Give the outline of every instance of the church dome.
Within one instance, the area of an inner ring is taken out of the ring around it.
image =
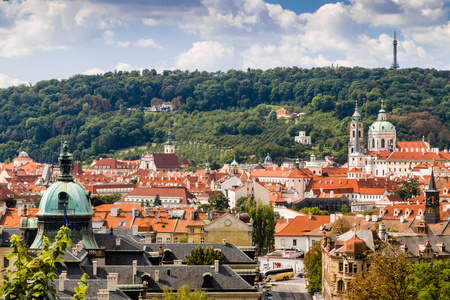
[[[20,158],[29,158],[29,156],[27,152],[23,151],[21,151],[18,156]]]
[[[231,167],[238,167],[238,164],[236,160],[234,159],[232,163],[231,162]]]
[[[383,108],[379,111],[378,120],[372,124],[369,128],[369,132],[387,132],[394,131],[396,130],[394,125],[388,121],[386,119],[386,113],[384,109]]]
[[[74,179],[71,173],[72,161],[72,155],[68,152],[68,148],[67,144],[64,144],[64,149],[60,156],[61,168],[61,173],[57,182],[53,184],[44,192],[40,202],[39,209],[37,216],[64,216],[64,204],[66,207],[67,214],[73,217],[90,217],[94,214],[88,198],[89,194],[79,183],[74,182]]]
[[[87,217],[92,216],[93,211],[88,199],[89,192],[84,189],[80,184],[73,182],[58,181],[50,186],[48,190],[45,191],[40,203],[37,216],[64,216],[64,203],[66,203],[66,212],[72,217],[82,216]]]
[[[344,243],[344,251],[342,252],[347,253],[362,254],[367,250],[367,246],[365,242],[357,237],[356,234],[350,239],[348,240]]]
[[[267,155],[264,161],[264,164],[271,164],[272,162],[272,160],[270,156],[269,157],[269,153],[267,153]]]
[[[68,151],[68,147],[67,142],[64,142],[61,154],[59,158],[61,173],[58,178],[57,182],[53,184],[44,192],[40,202],[38,213],[36,215],[38,219],[38,232],[30,248],[35,249],[42,248],[44,236],[49,238],[50,242],[54,240],[60,227],[64,225],[70,229],[70,235],[73,245],[83,240],[83,246],[87,249],[97,249],[98,247],[92,229],[92,221],[93,211],[88,197],[89,193],[80,184],[75,182],[72,173],[72,156]]]

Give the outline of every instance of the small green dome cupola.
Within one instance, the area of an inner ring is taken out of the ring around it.
[[[269,155],[269,154],[268,152],[266,158],[265,156],[264,164],[272,164],[272,159]]]
[[[37,235],[31,247],[32,248],[41,248],[43,236],[47,236],[51,242],[54,239],[60,227],[64,225],[65,211],[69,220],[70,232],[70,236],[74,245],[82,240],[85,248],[90,249],[94,249],[98,248],[94,236],[92,228],[92,217],[94,213],[89,200],[89,192],[84,189],[79,183],[75,182],[72,173],[72,165],[73,157],[68,151],[68,144],[64,141],[59,159],[61,172],[56,183],[52,184],[47,190],[43,192],[39,207],[39,211],[36,215],[38,219],[38,230]]]

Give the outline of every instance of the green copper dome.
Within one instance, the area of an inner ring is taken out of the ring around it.
[[[64,203],[66,203],[66,210],[68,215],[73,216],[92,216],[93,212],[91,205],[88,200],[89,192],[84,189],[80,184],[73,182],[59,181],[51,185],[49,189],[45,191],[40,203],[37,216],[49,216],[64,215]]]
[[[381,132],[387,132],[394,131],[396,130],[394,125],[386,120],[386,112],[382,107],[379,112],[378,116],[378,120],[372,124],[369,128],[369,132],[374,132],[372,131]]]
[[[234,159],[232,163],[231,162],[231,167],[238,167],[238,164],[236,160]]]
[[[73,244],[83,241],[83,246],[87,249],[98,249],[92,229],[92,220],[93,210],[89,201],[89,192],[84,189],[81,185],[75,182],[72,173],[72,156],[68,151],[68,146],[66,141],[63,145],[59,159],[61,172],[57,182],[51,185],[48,190],[44,192],[40,202],[38,213],[36,215],[38,219],[38,229],[36,237],[30,248],[35,249],[42,248],[43,238],[44,236],[48,237],[50,241],[53,241],[60,227],[64,225],[70,229],[69,235]]]
[[[369,132],[376,131],[394,131],[396,130],[394,125],[391,123],[387,121],[375,121],[369,128]]]

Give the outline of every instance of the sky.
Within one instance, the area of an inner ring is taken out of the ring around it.
[[[216,71],[259,69],[296,66],[304,68],[331,66],[363,67],[367,68],[390,67],[393,57],[393,34],[397,32],[398,48],[398,62],[401,68],[419,67],[450,70],[450,39],[449,0],[354,0],[344,1],[308,0],[85,0],[10,0],[0,2],[0,87],[22,84],[33,84],[42,80],[69,78],[77,74],[96,74],[117,70],[127,71],[148,69],[163,70]]]

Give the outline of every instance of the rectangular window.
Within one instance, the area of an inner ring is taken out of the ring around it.
[[[349,273],[352,273],[353,271],[353,263],[349,263],[348,270]]]
[[[295,239],[293,239],[293,246],[297,246],[297,240]]]
[[[171,242],[171,237],[166,237],[166,242],[169,243]]]
[[[344,272],[347,273],[348,273],[348,264],[345,264],[344,267]]]
[[[343,264],[341,261],[339,264],[339,272],[342,272],[343,270]]]
[[[194,234],[194,229],[192,227],[190,230],[190,234]]]
[[[200,240],[201,243],[204,243],[204,239],[203,236]]]
[[[120,227],[125,227],[127,222],[128,221],[119,221],[117,226]]]
[[[163,238],[161,237],[157,237],[156,240],[157,243],[162,243],[163,242]]]
[[[356,275],[357,271],[357,264],[354,264],[353,267],[353,273],[355,273]]]
[[[178,243],[178,238],[176,236],[174,239],[174,243]]]

